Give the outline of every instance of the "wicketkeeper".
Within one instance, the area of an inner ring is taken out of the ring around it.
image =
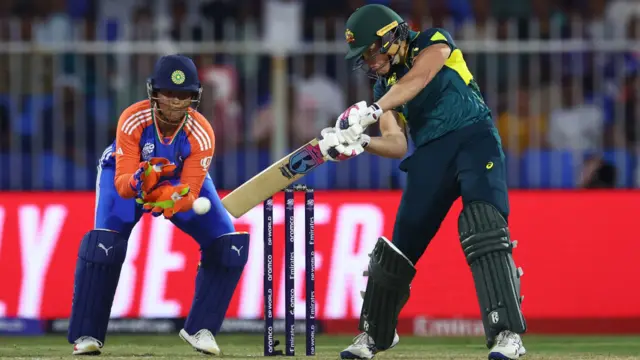
[[[68,337],[75,355],[99,354],[103,346],[112,305],[122,266],[126,256],[128,239],[133,228],[144,212],[150,212],[155,216],[162,215],[200,244],[201,258],[195,281],[195,296],[184,327],[179,333],[180,337],[201,353],[218,355],[222,353],[214,337],[220,328],[230,301],[248,258],[249,234],[236,232],[226,211],[222,205],[208,172],[214,152],[215,138],[209,122],[196,109],[200,101],[202,89],[195,64],[187,56],[171,55],[160,58],[147,85],[148,99],[134,104],[125,110],[120,117],[115,141],[105,150],[99,162],[96,195],[95,227],[84,236],[80,243],[75,274],[73,301]],[[213,203],[209,212],[203,215],[196,215],[192,209],[192,202],[199,197],[206,197]]]

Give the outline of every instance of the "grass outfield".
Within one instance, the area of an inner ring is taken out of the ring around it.
[[[526,336],[524,340],[528,351],[527,360],[532,359],[640,359],[640,337],[604,336],[596,337]],[[121,336],[111,335],[99,359],[139,359],[143,358],[162,359],[201,359],[207,357],[194,351],[177,336],[156,335],[132,336]],[[375,359],[486,359],[487,351],[480,338],[445,338],[401,337],[400,343],[396,348],[378,355]],[[70,358],[71,345],[67,344],[65,337],[48,335],[44,337],[0,337],[0,359],[61,359]],[[262,356],[263,335],[219,335],[217,339],[225,358],[238,359],[250,359]],[[351,337],[318,335],[316,350],[318,359],[337,359],[340,351],[351,342]],[[296,339],[296,358],[304,359],[305,349],[304,335],[299,335]],[[278,337],[282,342],[284,337]]]

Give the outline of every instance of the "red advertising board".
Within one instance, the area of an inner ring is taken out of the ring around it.
[[[516,192],[511,193],[511,232],[518,245],[514,255],[517,265],[523,267],[522,292],[525,296],[523,308],[532,329],[545,332],[562,331],[562,323],[571,332],[608,324],[621,332],[639,331],[640,293],[638,289],[640,249],[633,227],[640,211],[640,192]],[[93,225],[94,193],[0,193],[0,317],[65,318],[69,316],[76,254],[80,239]],[[321,319],[352,324],[359,315],[361,301],[359,292],[365,288],[366,279],[361,275],[368,262],[367,254],[380,234],[391,236],[396,210],[400,200],[400,192],[316,192],[315,214],[317,315]],[[136,227],[129,241],[128,250],[113,308],[113,317],[185,317],[191,303],[199,250],[195,242],[164,219],[145,216]],[[417,266],[418,273],[413,283],[411,298],[400,316],[412,320],[413,332],[420,332],[427,319],[477,319],[479,314],[472,278],[461,251],[457,235],[457,217],[461,205],[457,202]],[[235,222],[238,230],[252,233],[249,260],[229,310],[228,318],[262,318],[262,208],[256,208]],[[279,318],[284,314],[283,257],[283,198],[277,198],[274,210],[275,236],[275,268],[275,304]],[[296,205],[296,271],[297,315],[304,318],[304,221],[303,194]]]

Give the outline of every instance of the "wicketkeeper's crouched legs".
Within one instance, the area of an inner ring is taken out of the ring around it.
[[[510,240],[510,236],[506,220],[497,208],[487,202],[472,202],[465,205],[459,217],[459,230],[460,238],[465,255],[473,276],[481,312],[488,348],[493,347],[496,336],[501,332],[507,330],[519,334],[526,332],[526,323],[521,310],[520,278],[522,272],[514,263],[512,256],[513,244]]]
[[[203,329],[208,329],[214,336],[219,331],[233,294],[239,281],[245,265],[248,259],[249,247],[249,233],[232,233],[220,236],[207,249],[202,249],[200,262],[196,278],[195,294],[190,312],[186,320],[185,329],[188,334],[192,335]]]
[[[73,343],[82,336],[90,336],[104,343],[112,305],[116,290],[122,266],[126,257],[127,245],[127,239],[116,232],[105,230],[91,230],[83,237],[78,253],[75,274],[72,308],[68,332],[68,342]]]

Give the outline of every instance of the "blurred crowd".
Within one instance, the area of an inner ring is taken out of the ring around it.
[[[332,125],[336,117],[351,103],[372,98],[370,80],[362,73],[353,71],[331,44],[344,42],[344,22],[351,11],[369,2],[390,5],[410,22],[411,28],[444,27],[457,40],[491,108],[509,158],[511,186],[524,188],[635,187],[640,181],[635,169],[639,137],[637,109],[640,61],[640,1],[630,0],[296,0],[4,0],[0,2],[0,45],[0,103],[0,189],[89,189],[93,187],[96,160],[113,137],[119,113],[130,104],[146,97],[144,83],[159,55],[181,49],[180,45],[197,43],[222,46],[190,52],[200,69],[205,92],[200,109],[212,122],[217,140],[218,169],[213,169],[214,181],[230,189],[275,159],[268,159],[277,113],[274,107],[272,56],[262,50],[250,51],[257,43],[294,52],[286,60],[287,147],[291,149],[318,135],[321,128]],[[110,50],[127,40],[153,44],[123,51]],[[44,179],[33,180],[33,167],[46,167]],[[237,42],[249,44],[240,52],[224,44]],[[256,170],[246,164],[255,153]],[[86,48],[68,46],[86,41]],[[368,165],[371,171],[380,171],[377,165]],[[368,187],[355,181],[350,187]],[[228,171],[235,171],[237,176],[229,178]]]

